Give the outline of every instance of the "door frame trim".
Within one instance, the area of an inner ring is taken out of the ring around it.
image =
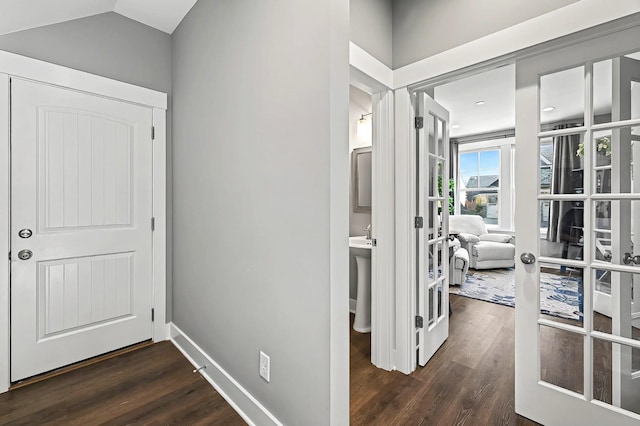
[[[398,68],[393,71],[394,89],[437,78],[445,75],[458,73],[462,70],[481,72],[484,65],[498,58],[521,55],[522,51],[531,48],[535,50],[542,44],[553,43],[556,49],[558,40],[566,40],[566,37],[602,25],[616,29],[635,20],[634,14],[640,12],[637,1],[633,0],[619,0],[615,2],[604,0],[581,0],[472,41]],[[597,28],[596,33],[606,32],[606,28]]]
[[[153,306],[155,310],[155,320],[153,324],[152,335],[154,342],[165,340],[169,337],[166,321],[166,268],[167,264],[166,251],[167,225],[166,184],[166,121],[167,95],[164,93],[34,59],[6,52],[0,50],[0,256],[8,256],[10,245],[10,77],[18,77],[126,102],[133,103],[152,108],[153,125],[156,129],[153,144],[153,213],[156,223],[152,244],[153,266]],[[10,388],[10,262],[8,257],[0,262],[0,393],[5,392]]]
[[[394,297],[395,283],[394,192],[394,94],[390,88],[391,80],[391,70],[356,45],[350,42],[350,84],[372,96],[373,128],[372,151],[373,170],[372,181],[372,235],[379,243],[372,249],[371,334],[371,363],[377,367],[389,371],[396,369],[395,351],[397,347],[395,336],[395,302]]]
[[[488,52],[483,61],[472,56],[464,56],[462,47],[454,48],[447,52],[459,54],[470,60],[464,63],[450,64],[447,56],[436,56],[427,59],[432,66],[431,71],[412,74],[412,78],[403,79],[399,77],[401,68],[394,71],[395,115],[395,132],[396,256],[396,341],[397,369],[408,375],[417,369],[417,361],[415,350],[414,323],[416,294],[413,285],[415,278],[415,239],[412,219],[415,203],[412,197],[415,193],[415,184],[411,179],[416,170],[413,161],[415,136],[413,125],[415,115],[413,101],[416,91],[423,90],[430,91],[436,86],[487,71],[502,65],[512,64],[517,61],[629,29],[640,25],[640,14],[636,13],[618,20],[607,22],[608,18],[603,18],[606,23],[594,28],[586,28],[582,31],[564,36],[540,45],[530,47],[522,45],[523,50],[506,54],[495,52],[493,58]],[[627,5],[615,13],[625,13],[629,11]],[[398,87],[402,83],[408,85]],[[427,78],[418,80],[422,76]]]

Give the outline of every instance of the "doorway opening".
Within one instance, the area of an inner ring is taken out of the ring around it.
[[[350,89],[349,118],[349,143],[350,171],[349,192],[350,196],[349,213],[349,304],[354,330],[361,333],[371,333],[371,280],[373,239],[372,222],[372,179],[373,133],[372,124],[373,116],[371,95],[352,85]]]

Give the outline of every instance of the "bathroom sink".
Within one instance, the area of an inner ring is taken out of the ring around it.
[[[367,333],[371,331],[371,267],[372,241],[364,236],[354,236],[349,238],[349,251],[351,256],[355,258],[355,262],[357,269],[357,291],[355,313],[353,328],[356,332]]]
[[[354,248],[371,249],[372,247],[372,240],[366,238],[366,236],[352,236],[354,237],[349,237],[349,246],[350,248]]]

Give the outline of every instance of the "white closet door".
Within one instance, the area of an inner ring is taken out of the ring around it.
[[[152,143],[151,139],[152,111],[143,107],[74,91],[17,79],[11,81],[12,206],[11,221],[11,380],[16,381],[151,338],[152,332],[151,304],[152,300]]]

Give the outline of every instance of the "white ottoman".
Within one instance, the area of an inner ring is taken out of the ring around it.
[[[505,268],[514,267],[515,263],[515,246],[510,243],[502,243],[486,241],[480,241],[473,246],[473,253],[471,254],[474,258],[475,262],[475,269],[482,269]]]

